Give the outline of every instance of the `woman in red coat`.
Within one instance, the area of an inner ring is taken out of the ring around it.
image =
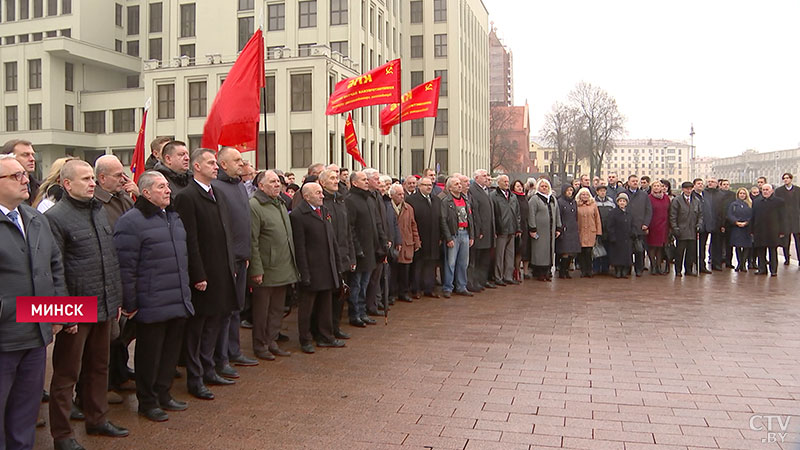
[[[663,258],[664,247],[666,243],[669,230],[669,213],[670,201],[669,197],[665,192],[665,187],[661,182],[657,181],[651,185],[651,194],[648,196],[652,206],[652,216],[648,231],[647,241],[649,254],[651,265],[651,275],[665,274],[661,267],[661,262]]]

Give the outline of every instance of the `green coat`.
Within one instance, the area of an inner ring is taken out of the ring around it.
[[[266,287],[281,286],[296,283],[299,279],[299,274],[296,267],[292,228],[285,204],[280,198],[272,199],[258,189],[249,201],[251,214],[251,258],[248,270],[248,277],[263,275],[263,281],[260,286]]]

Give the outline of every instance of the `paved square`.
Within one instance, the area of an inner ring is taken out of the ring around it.
[[[647,449],[800,449],[800,273],[795,265],[781,268],[779,278],[721,272],[699,278],[644,277],[628,280],[605,278],[556,280],[552,283],[529,281],[519,286],[487,291],[472,298],[424,299],[392,307],[389,326],[345,327],[353,336],[344,349],[318,349],[315,355],[300,354],[294,314],[288,320],[291,357],[239,370],[242,376],[235,386],[212,388],[218,399],[206,403],[188,396],[183,379],[176,381],[172,394],[191,403],[188,411],[171,413],[169,422],[156,425],[136,415],[136,396],[130,391],[123,405],[112,405],[110,420],[131,430],[131,437],[120,439],[86,437],[81,423],[73,422],[78,440],[88,448],[335,449],[527,449],[549,448],[642,450]],[[53,448],[46,428],[37,430],[37,448]],[[242,329],[243,348],[250,350],[250,332]]]

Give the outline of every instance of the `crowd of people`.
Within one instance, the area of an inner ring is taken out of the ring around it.
[[[184,377],[190,395],[200,400],[214,400],[210,386],[235,384],[241,367],[292,355],[279,344],[289,339],[280,331],[287,309],[296,306],[300,350],[311,355],[319,348],[341,348],[351,336],[342,325],[345,303],[350,327],[372,326],[396,301],[461,296],[535,280],[568,279],[578,269],[581,277],[663,275],[674,269],[676,277],[733,269],[777,276],[779,246],[788,265],[791,236],[800,252],[800,196],[788,172],[777,189],[760,177],[754,188],[731,191],[729,181],[711,178],[684,182],[674,194],[668,181],[630,175],[623,183],[612,173],[606,182],[583,175],[555,191],[548,178],[512,180],[505,174],[492,179],[486,170],[478,170],[470,177],[457,173],[443,179],[431,169],[398,180],[372,169],[353,171],[333,165],[313,164],[302,179],[279,170],[256,171],[235,148],[189,150],[184,142],[163,138],[153,140],[145,171],[134,184],[115,155],[100,156],[93,165],[74,157],[58,158],[42,183],[33,178],[36,163],[33,143],[21,139],[7,142],[0,158],[0,281],[4,287],[0,305],[0,444],[10,449],[33,447],[40,400],[48,400],[50,430],[56,449],[83,449],[74,437],[71,420],[84,420],[87,434],[124,438],[128,430],[107,420],[111,393],[134,381],[139,415],[156,422],[167,421],[170,413],[187,409],[189,404],[170,395],[174,379]],[[16,296],[67,296],[97,297],[97,323],[17,323]],[[246,355],[240,344],[240,329],[252,329],[252,359]],[[44,392],[47,346],[52,340],[52,380]],[[135,338],[134,367],[130,369],[128,349]]]

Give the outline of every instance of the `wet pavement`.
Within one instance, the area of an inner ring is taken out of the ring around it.
[[[87,437],[80,422],[73,422],[78,441],[88,448],[105,449],[515,449],[562,448],[585,449],[800,449],[800,273],[797,266],[781,267],[778,278],[719,271],[699,278],[645,275],[639,279],[619,280],[603,277],[526,283],[481,293],[472,298],[422,299],[393,306],[387,325],[343,329],[353,335],[344,349],[319,349],[312,356],[300,353],[294,313],[283,322],[292,341],[283,345],[293,356],[238,369],[241,377],[234,386],[211,387],[217,399],[203,402],[188,395],[184,379],[176,380],[172,395],[191,404],[186,412],[171,412],[168,423],[152,423],[137,415],[135,392],[126,391],[124,404],[111,406],[110,420],[131,430],[130,437],[119,439]],[[47,427],[37,430],[37,448],[53,448]],[[249,330],[242,330],[242,347],[252,356]]]

